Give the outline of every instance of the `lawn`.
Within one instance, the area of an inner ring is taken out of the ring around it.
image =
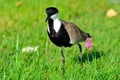
[[[68,0],[63,1],[59,0],[20,0],[22,1],[16,0],[0,0],[0,80],[120,80],[120,42],[120,4],[116,3],[111,0]],[[49,39],[47,35],[47,24],[45,21],[46,16],[45,9],[50,6],[58,7],[59,11],[59,16],[60,18],[74,23],[78,25],[80,29],[87,32],[91,34],[93,38],[93,49],[90,51],[86,49],[85,44],[85,42],[81,43],[83,48],[83,57],[84,67],[82,67],[79,61],[78,54],[79,56],[79,50],[78,46],[73,46],[70,48],[66,48],[64,49],[64,53],[66,61],[65,68],[66,66],[66,71],[64,75],[62,74],[61,69],[62,64],[60,51],[59,48],[54,45]],[[111,8],[117,11],[118,15],[109,19],[106,15],[106,12]],[[33,52],[22,52],[22,49],[29,46],[34,47],[38,46],[38,47],[37,51]]]

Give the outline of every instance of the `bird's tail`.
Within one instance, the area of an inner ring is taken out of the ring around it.
[[[85,33],[87,34],[87,37],[91,38],[92,37],[89,33]]]

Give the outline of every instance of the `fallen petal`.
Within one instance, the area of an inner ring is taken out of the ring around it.
[[[117,16],[118,13],[113,9],[109,9],[111,10],[108,10],[106,16],[110,18]]]

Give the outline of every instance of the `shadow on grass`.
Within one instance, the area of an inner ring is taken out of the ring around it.
[[[96,51],[96,50],[90,52],[85,52],[85,53],[83,53],[83,55],[82,55],[82,61],[84,64],[87,61],[87,62],[92,62],[93,60],[97,59],[103,56],[104,54],[103,51]],[[78,61],[81,62],[81,60],[80,57],[78,56],[76,58],[74,57],[74,61]],[[76,59],[77,58],[77,59]]]
[[[94,60],[95,59],[97,59],[103,56],[103,51],[93,51],[85,53],[84,53],[82,57],[82,61],[84,62],[89,61],[90,62]],[[80,62],[80,59],[79,60]]]

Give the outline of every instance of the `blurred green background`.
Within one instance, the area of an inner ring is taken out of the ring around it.
[[[6,0],[0,0],[0,79],[3,80],[120,80],[120,51],[119,53],[120,47],[120,33],[119,35],[120,29],[120,6],[119,1],[115,2],[111,0],[99,0],[101,1],[95,0],[66,0],[64,1],[58,0]],[[83,47],[83,54],[84,68],[80,65],[78,57],[79,53],[79,48],[76,46],[72,46],[74,47],[64,49],[64,52],[66,60],[66,73],[62,76],[61,70],[61,66],[62,64],[61,59],[61,55],[58,47],[57,47],[53,44],[52,44],[47,35],[47,23],[45,23],[46,14],[45,12],[45,8],[52,6],[59,8],[59,16],[60,18],[74,23],[78,25],[80,29],[81,29],[89,33],[93,36],[93,50],[89,51],[85,48],[85,44],[81,43]],[[37,51],[38,52],[22,52],[22,49],[28,46],[33,46],[33,47],[37,46],[39,47]],[[110,18],[109,19],[106,15],[107,11],[112,8],[116,11],[117,11],[118,15],[114,17]]]

